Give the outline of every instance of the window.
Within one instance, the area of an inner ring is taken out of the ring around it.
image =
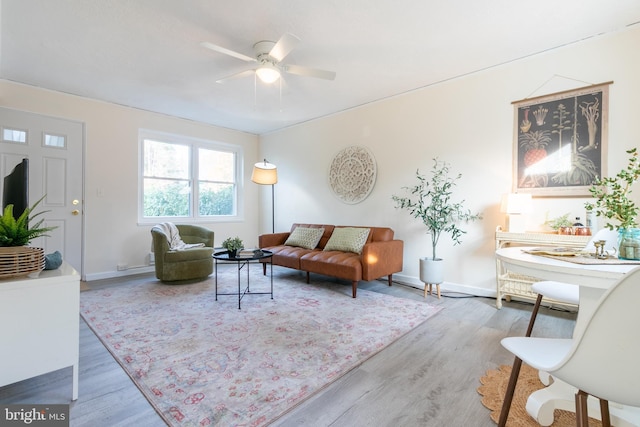
[[[141,186],[141,200],[142,222],[153,219],[156,223],[159,219],[186,218],[209,221],[234,219],[240,216],[239,200],[242,153],[240,147],[172,135],[141,132],[142,173]]]
[[[2,139],[7,142],[26,143],[27,137],[27,131],[18,129],[3,128]]]
[[[66,144],[66,137],[63,135],[57,135],[45,133],[45,146],[50,147],[64,148]]]

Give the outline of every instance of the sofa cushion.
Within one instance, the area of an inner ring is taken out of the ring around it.
[[[330,237],[335,227],[334,225],[326,224],[315,224],[297,223],[293,223],[290,231],[292,232],[295,228],[300,226],[308,228],[324,228],[324,233],[320,240],[319,245],[318,243],[318,248],[323,249]],[[278,243],[281,244],[283,243]]]
[[[370,232],[370,228],[342,227],[336,227],[329,240],[323,249],[326,251],[340,251],[353,252],[358,254],[362,254],[362,249],[367,240]]]
[[[325,230],[321,228],[296,227],[287,239],[284,244],[289,246],[293,246],[300,247],[307,249],[312,249],[316,248]]]
[[[205,259],[212,258],[213,253],[214,249],[209,247],[197,247],[183,250],[169,251],[164,254],[164,263],[183,262],[193,260]]]
[[[272,260],[273,264],[289,268],[300,269],[300,258],[305,255],[313,252],[317,252],[320,250],[311,250],[303,248],[283,245],[276,245],[278,246],[264,247],[263,249],[273,252]],[[269,259],[265,259],[261,262],[269,262]]]
[[[353,281],[358,281],[362,279],[362,266],[361,257],[357,254],[352,252],[334,251],[313,251],[302,256],[300,260],[300,269],[304,271],[331,276]]]
[[[390,241],[394,239],[394,233],[392,229],[385,227],[371,227],[371,231],[367,243],[371,242],[384,241]]]

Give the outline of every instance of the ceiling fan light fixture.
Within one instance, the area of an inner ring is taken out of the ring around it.
[[[279,69],[271,63],[267,62],[261,65],[256,71],[257,76],[265,83],[269,84],[273,83],[279,79],[281,75]]]

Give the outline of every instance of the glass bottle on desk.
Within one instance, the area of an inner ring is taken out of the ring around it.
[[[635,260],[640,260],[640,229],[636,228],[630,228],[628,229],[620,228],[618,232],[619,234],[619,249],[618,253],[620,259]]]

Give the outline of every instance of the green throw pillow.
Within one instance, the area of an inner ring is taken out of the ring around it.
[[[332,251],[330,250],[353,252],[361,254],[368,237],[370,230],[369,228],[340,227],[336,227],[331,236],[324,249],[326,251]]]
[[[318,244],[324,232],[324,228],[316,228],[300,227],[296,227],[285,242],[285,245],[292,246],[300,247],[308,249],[314,249]]]

